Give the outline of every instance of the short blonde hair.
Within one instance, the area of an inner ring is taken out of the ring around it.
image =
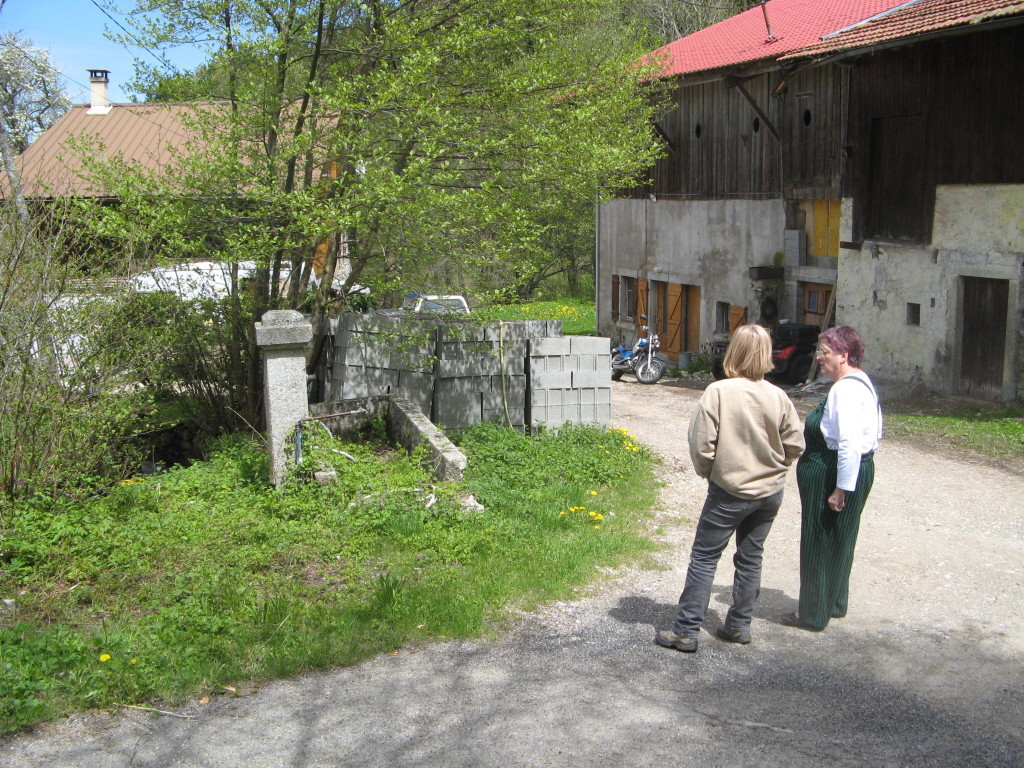
[[[757,325],[742,325],[733,332],[723,365],[726,376],[730,378],[743,377],[755,381],[763,379],[765,374],[773,369],[772,352],[772,342],[770,334],[764,327]]]

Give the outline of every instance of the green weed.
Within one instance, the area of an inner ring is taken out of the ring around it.
[[[573,586],[594,577],[598,565],[610,565],[650,550],[639,524],[655,493],[650,456],[625,431],[575,427],[529,437],[488,423],[457,436],[471,461],[464,484],[437,484],[418,457],[315,435],[305,444],[310,463],[334,467],[339,481],[324,487],[299,478],[276,490],[267,485],[265,458],[258,444],[234,437],[214,444],[208,460],[151,477],[129,479],[86,501],[35,496],[7,509],[0,530],[0,597],[17,597],[17,617],[0,616],[0,732],[70,711],[149,701],[167,704],[325,665],[349,664],[413,641],[484,634],[514,606],[527,606],[569,594]],[[461,504],[470,492],[485,506],[483,510]]]

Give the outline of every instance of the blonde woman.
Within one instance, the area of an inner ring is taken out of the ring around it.
[[[772,368],[770,333],[759,325],[744,325],[735,330],[723,364],[727,378],[707,386],[689,426],[689,451],[696,474],[709,481],[708,493],[695,534],[685,586],[679,600],[679,610],[672,629],[657,631],[655,643],[684,652],[697,651],[699,630],[705,619],[718,560],[733,534],[737,535],[732,604],[717,635],[725,641],[745,644],[751,641],[750,626],[753,606],[760,590],[761,563],[765,542],[781,503],[787,470],[803,452],[804,442],[800,422],[793,403],[782,390],[763,379]]]

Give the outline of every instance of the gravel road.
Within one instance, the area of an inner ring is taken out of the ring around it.
[[[552,604],[522,618],[510,633],[491,643],[451,642],[411,648],[358,665],[269,684],[250,694],[180,709],[192,719],[157,717],[130,710],[71,718],[0,743],[0,765],[7,767],[156,767],[473,766],[747,766],[791,768],[845,766],[1019,767],[1024,764],[1024,476],[983,462],[886,439],[876,457],[877,480],[866,510],[853,572],[849,615],[818,635],[781,625],[778,618],[795,608],[798,591],[799,505],[794,476],[789,478],[786,500],[767,544],[762,596],[756,607],[751,646],[731,646],[712,637],[728,606],[732,551],[723,555],[699,652],[685,655],[653,645],[654,629],[670,627],[705,486],[691,471],[684,433],[699,390],[666,385],[646,387],[625,380],[613,385],[613,424],[628,428],[662,457],[663,493],[651,530],[664,547],[649,563],[608,573],[572,601]]]

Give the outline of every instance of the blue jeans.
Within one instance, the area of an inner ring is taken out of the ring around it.
[[[761,567],[764,544],[782,501],[783,491],[758,499],[744,499],[733,496],[713,483],[709,483],[708,495],[699,520],[692,549],[685,586],[679,600],[679,610],[673,629],[678,635],[696,637],[706,616],[718,560],[735,531],[737,548],[734,561],[733,604],[726,615],[725,628],[731,631],[747,629],[751,621],[753,605],[760,592]]]

